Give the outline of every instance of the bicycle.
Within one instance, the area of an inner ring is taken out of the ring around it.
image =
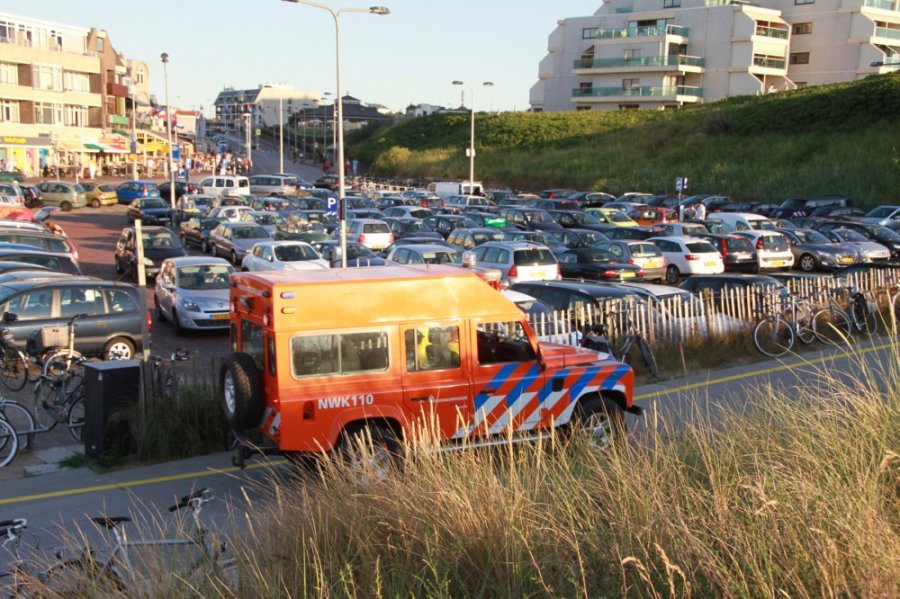
[[[877,300],[871,291],[861,291],[854,285],[849,285],[846,289],[848,293],[848,311],[851,323],[856,332],[873,335],[877,332],[878,326]]]
[[[11,578],[11,585],[0,586],[0,592],[4,592],[4,596],[15,597],[21,596],[25,590],[29,588],[29,582],[35,578],[29,570],[25,561],[21,559],[20,552],[21,537],[27,526],[27,519],[19,518],[0,521],[0,536],[5,538],[0,546],[12,555],[11,570],[0,572],[0,579]]]
[[[41,375],[34,388],[34,418],[39,432],[51,431],[58,423],[65,422],[71,434],[76,441],[81,441],[85,419],[84,406],[85,391],[82,372],[77,368],[72,368]],[[79,367],[85,360],[80,357],[72,364]],[[48,361],[46,370],[55,371]]]
[[[150,372],[150,380],[153,389],[161,391],[163,398],[170,399],[175,398],[176,382],[172,365],[176,362],[191,360],[190,350],[186,348],[178,348],[166,359],[159,355],[152,355],[149,360]]]
[[[37,429],[34,417],[31,411],[19,402],[0,395],[0,419],[4,420],[11,425],[16,432],[19,439],[19,450],[26,449],[29,445],[34,433],[41,432]],[[0,440],[0,452],[2,452],[4,440]],[[23,444],[22,436],[27,436],[27,441]]]
[[[18,452],[19,444],[18,433],[6,419],[0,418],[0,467],[4,467],[11,463],[15,458]]]
[[[837,345],[847,343],[850,337],[853,325],[847,312],[834,300],[834,296],[841,292],[838,290],[828,290],[827,305],[816,312],[813,317],[813,330],[816,337],[820,342],[831,345]]]
[[[30,379],[29,366],[29,361],[24,352],[15,347],[13,332],[8,328],[3,328],[0,332],[0,382],[11,391],[20,391]]]
[[[86,582],[107,586],[111,589],[132,596],[151,594],[157,581],[152,578],[160,572],[139,572],[130,552],[133,548],[193,547],[200,549],[201,555],[189,563],[184,571],[170,572],[173,580],[186,582],[194,588],[197,583],[209,582],[215,585],[226,585],[233,593],[237,588],[237,560],[233,557],[225,557],[226,544],[219,541],[211,531],[204,526],[201,517],[203,506],[213,500],[211,490],[204,488],[184,496],[174,505],[168,508],[173,513],[185,508],[190,508],[193,526],[188,534],[166,538],[156,539],[129,540],[122,525],[132,521],[129,517],[112,517],[105,515],[91,518],[92,522],[106,530],[111,537],[112,548],[104,558],[98,558],[90,547],[76,549],[60,548],[56,555],[59,561],[48,569],[41,578],[51,584],[55,578],[73,574],[72,570],[77,570],[80,578],[87,578]],[[68,551],[73,557],[63,557]]]
[[[583,335],[581,345],[585,347],[610,354],[619,361],[625,363],[632,349],[636,346],[648,371],[655,377],[659,376],[658,364],[650,346],[628,314],[624,312],[617,312],[611,316],[621,318],[624,325],[625,335],[620,337],[614,346],[609,339],[608,329],[605,324],[595,324],[589,327]]]
[[[781,357],[793,348],[796,337],[794,328],[777,307],[779,300],[768,299],[771,294],[765,294],[761,302],[761,307],[757,308],[758,321],[753,330],[753,339],[756,349],[761,353],[770,357]]]
[[[40,334],[41,347],[37,349],[44,353],[42,374],[45,376],[49,374],[54,375],[69,371],[73,366],[82,364],[85,360],[82,354],[75,349],[75,325],[77,320],[86,316],[86,314],[80,313],[70,317],[67,323],[65,337],[64,339],[58,327],[45,327],[41,329]]]

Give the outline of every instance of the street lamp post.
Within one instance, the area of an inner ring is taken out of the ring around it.
[[[327,154],[327,104],[322,102],[322,107],[323,111],[322,116],[323,135],[322,142],[322,147],[323,165]],[[323,92],[321,96],[328,96],[332,95],[331,92]]]
[[[161,53],[161,59],[163,64],[166,107],[167,131],[167,137],[169,157],[168,165],[170,188],[170,203],[173,213],[175,209],[175,181],[173,164],[174,160],[172,137],[171,110],[171,106],[169,102],[168,81],[167,75],[168,53]]]
[[[279,90],[279,160],[280,168],[279,173],[284,173],[284,152],[283,129],[283,99],[281,94],[281,90]]]
[[[130,155],[132,163],[132,175],[133,181],[138,181],[137,158],[136,118],[136,106],[134,90],[134,80],[130,73],[129,75],[128,81],[129,83],[129,88],[132,104],[131,124],[132,134],[131,140]]]
[[[341,258],[341,265],[345,270],[347,266],[346,237],[345,198],[344,147],[343,128],[342,91],[341,70],[340,33],[340,18],[343,13],[369,13],[379,15],[386,15],[390,13],[388,8],[381,6],[374,6],[367,8],[345,8],[336,10],[326,5],[306,0],[284,0],[289,2],[303,4],[328,11],[332,15],[335,25],[336,65],[337,131],[338,154],[336,160],[339,165],[338,172],[338,179]]]
[[[474,171],[475,149],[475,89],[473,85],[457,80],[452,82],[453,85],[464,85],[469,89],[471,97],[471,115],[470,138],[470,144],[468,149],[468,153],[470,161],[469,186],[469,194],[474,196]],[[483,82],[483,86],[488,87],[494,86],[491,81]]]

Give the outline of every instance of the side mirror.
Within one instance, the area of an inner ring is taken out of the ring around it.
[[[3,315],[3,322],[8,323],[12,323],[17,322],[19,318],[17,314],[9,312],[5,312]]]

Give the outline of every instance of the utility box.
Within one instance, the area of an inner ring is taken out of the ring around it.
[[[85,455],[90,458],[98,458],[104,455],[126,455],[135,452],[135,438],[133,428],[136,424],[140,385],[140,360],[113,360],[98,362],[88,362],[84,364],[85,404],[85,421],[83,431],[83,439],[85,446]]]

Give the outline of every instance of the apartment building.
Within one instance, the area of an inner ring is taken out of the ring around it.
[[[81,165],[86,171],[91,164],[96,169],[122,162],[129,151],[132,103],[140,104],[139,95],[148,96],[149,72],[147,64],[140,61],[128,61],[115,51],[105,31],[81,28],[0,13],[0,158],[8,168],[19,168],[27,177],[39,174],[45,165],[65,167]]]
[[[717,0],[607,0],[592,16],[561,19],[548,39],[548,53],[538,66],[539,81],[530,89],[530,103],[533,111],[608,110],[642,108],[663,109],[719,100],[732,95],[762,94],[803,86],[853,80],[900,67],[900,0],[763,0],[756,2]]]

